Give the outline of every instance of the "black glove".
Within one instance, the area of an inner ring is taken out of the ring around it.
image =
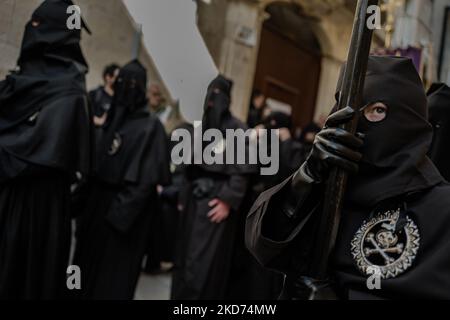
[[[363,134],[354,135],[343,129],[338,127],[353,119],[356,114],[352,108],[347,107],[329,116],[326,122],[324,129],[318,133],[315,139],[312,150],[307,160],[300,169],[296,176],[301,179],[305,179],[305,175],[311,179],[310,183],[320,183],[326,180],[332,167],[338,167],[352,173],[358,172],[359,165],[362,155],[359,150],[363,145]]]

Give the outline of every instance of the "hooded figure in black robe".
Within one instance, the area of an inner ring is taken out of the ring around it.
[[[172,298],[176,300],[217,300],[224,299],[227,294],[230,272],[239,216],[246,213],[240,211],[247,193],[249,175],[255,173],[257,168],[251,165],[215,164],[209,165],[189,165],[185,170],[185,185],[181,193],[182,203],[184,210],[181,215],[172,291]],[[218,76],[209,86],[205,102],[205,111],[202,124],[204,132],[209,129],[218,129],[223,135],[227,129],[246,129],[243,123],[233,117],[229,109],[232,86],[232,82],[222,76]],[[229,206],[229,216],[221,222],[210,221],[215,217],[208,215],[217,208],[215,198]]]
[[[66,284],[66,270],[69,256],[71,231],[69,206],[71,182],[77,171],[85,176],[90,170],[91,129],[84,78],[88,68],[80,47],[81,30],[69,30],[66,26],[67,15],[66,10],[72,1],[51,1],[47,0],[36,9],[26,26],[18,64],[20,71],[11,73],[0,85],[0,299],[60,299]]]
[[[448,181],[450,181],[450,88],[444,84],[434,84],[428,93],[429,120],[432,125],[434,130],[433,141],[429,154],[430,157],[443,176]]]
[[[355,113],[351,107],[332,114],[328,119],[325,127],[317,136],[310,156],[295,175],[276,187],[261,195],[250,212],[247,223],[246,244],[263,265],[283,271],[287,276],[285,291],[287,298],[305,298],[305,278],[312,275],[311,255],[317,240],[317,224],[321,214],[324,192],[324,184],[331,167],[337,166],[351,172],[343,207],[340,227],[335,248],[331,255],[329,268],[338,296],[343,299],[450,298],[450,234],[447,229],[450,224],[450,189],[427,156],[432,137],[432,128],[428,120],[426,96],[420,79],[411,59],[396,57],[370,57],[364,92],[362,110]],[[359,135],[355,136],[338,127],[361,113],[358,128]],[[385,120],[372,123],[373,117]]]
[[[136,59],[122,68],[115,84],[113,105],[102,135],[98,136],[96,155],[97,164],[94,175],[86,188],[88,196],[80,223],[79,237],[75,257],[75,264],[80,266],[82,273],[82,299],[100,299],[129,300],[133,298],[148,240],[152,219],[152,215],[157,199],[156,186],[168,184],[170,178],[167,139],[164,129],[160,122],[150,114],[147,107],[146,90],[147,77],[145,69]]]

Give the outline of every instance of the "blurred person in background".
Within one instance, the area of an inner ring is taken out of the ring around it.
[[[262,92],[257,89],[255,89],[252,94],[249,111],[247,123],[248,127],[253,128],[263,123],[263,116],[264,110],[266,107],[266,98]]]
[[[109,120],[100,138],[96,152],[97,163],[95,171],[86,189],[88,195],[80,222],[79,236],[75,256],[75,264],[80,266],[82,273],[82,283],[81,298],[89,299],[132,300],[140,273],[142,262],[151,232],[152,220],[158,203],[157,186],[170,184],[169,159],[166,134],[159,120],[148,112],[146,93],[147,71],[138,60],[134,60],[122,68],[114,86],[114,97]]]
[[[111,64],[106,66],[103,72],[103,78],[104,84],[96,89],[89,92],[89,96],[93,111],[94,115],[94,123],[96,127],[100,127],[104,125],[107,119],[108,112],[111,107],[114,94],[114,83],[119,73],[120,69],[119,65],[115,64]]]
[[[164,122],[164,119],[161,120],[161,117],[164,118],[165,106],[165,100],[162,94],[160,85],[155,83],[154,83],[149,86],[148,90],[147,95],[149,102],[150,110],[155,113],[155,115],[159,118],[161,122]]]

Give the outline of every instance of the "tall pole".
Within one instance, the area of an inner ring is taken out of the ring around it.
[[[372,6],[379,4],[379,0],[359,0],[356,11],[348,56],[338,103],[338,110],[348,107],[356,108],[361,107],[365,78],[373,33],[373,29],[369,27],[368,20],[371,16],[368,9]],[[320,280],[327,280],[328,276],[328,264],[330,254],[334,248],[341,217],[341,212],[348,175],[345,171],[336,168],[332,170],[327,185],[324,202],[322,215],[320,221],[316,246],[311,272],[315,279]],[[344,129],[354,134],[357,128],[358,118],[356,118],[342,127]]]

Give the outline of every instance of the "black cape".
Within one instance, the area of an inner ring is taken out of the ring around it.
[[[370,57],[364,94],[365,104],[378,101],[384,102],[389,108],[386,120],[375,124],[361,119],[358,130],[366,134],[361,171],[356,175],[350,177],[347,196],[344,203],[341,223],[335,248],[331,258],[330,269],[339,297],[346,299],[371,298],[393,299],[400,298],[450,298],[450,278],[448,272],[450,260],[445,252],[449,251],[450,236],[445,230],[450,222],[448,203],[450,189],[426,155],[432,136],[431,126],[427,121],[427,110],[425,94],[420,80],[410,59],[387,57]],[[284,182],[263,194],[256,202],[250,212],[247,223],[246,240],[248,246],[262,264],[283,271],[287,276],[286,292],[288,297],[296,297],[298,278],[311,275],[311,255],[314,250],[318,220],[323,199],[324,186],[316,184],[291,215],[296,192],[291,186],[291,177]],[[393,273],[381,279],[381,289],[370,291],[367,285],[369,265]],[[374,242],[370,242],[370,233],[363,230],[373,230],[373,221],[378,221],[374,225],[379,227],[383,215],[390,215],[398,210],[397,218],[389,221],[394,224],[394,229],[389,229],[391,225],[384,224],[379,229]],[[380,249],[386,248],[385,256],[370,247],[375,242]],[[385,247],[381,237],[389,234],[389,245]],[[411,241],[401,242],[406,233]],[[387,265],[385,259],[393,259],[392,265]],[[401,250],[401,257],[395,254],[396,250]],[[397,261],[403,264],[398,269]]]
[[[66,270],[70,245],[70,184],[76,172],[88,175],[91,164],[91,127],[85,87],[85,74],[88,68],[79,46],[81,31],[66,29],[64,16],[70,1],[45,1],[33,14],[32,21],[39,21],[39,26],[33,26],[31,21],[26,26],[19,62],[20,71],[13,73],[0,83],[0,261],[0,299],[60,299],[66,285]]]
[[[247,195],[249,175],[256,172],[256,167],[247,165],[216,165],[194,165],[186,167],[185,176],[185,185],[181,193],[181,201],[184,208],[180,221],[179,244],[176,250],[176,258],[172,289],[172,298],[176,300],[219,300],[225,298],[229,289],[233,252],[237,237],[239,217],[243,213],[241,209]],[[229,108],[232,82],[219,75],[209,86],[207,96],[205,100],[205,115],[203,121],[203,129],[217,129],[223,132],[227,129],[247,129],[242,123],[231,115]],[[231,206],[231,213],[227,220],[219,224],[212,224],[206,214],[211,210],[208,203],[217,197]]]
[[[167,139],[165,131],[161,123],[147,111],[145,101],[139,93],[133,93],[134,89],[145,92],[145,80],[138,86],[127,87],[133,78],[139,84],[139,75],[146,72],[138,61],[133,61],[122,69],[118,79],[125,83],[123,89],[116,88],[112,117],[109,126],[105,128],[106,133],[101,136],[97,158],[100,162],[93,177],[85,188],[87,197],[80,223],[79,237],[74,261],[83,271],[82,279],[84,286],[81,294],[84,299],[102,299],[129,300],[133,298],[151,228],[152,214],[157,198],[156,186],[168,184],[170,178]],[[113,131],[113,140],[103,141],[110,137]],[[108,144],[110,148],[100,149]],[[118,97],[123,94],[128,98]]]

